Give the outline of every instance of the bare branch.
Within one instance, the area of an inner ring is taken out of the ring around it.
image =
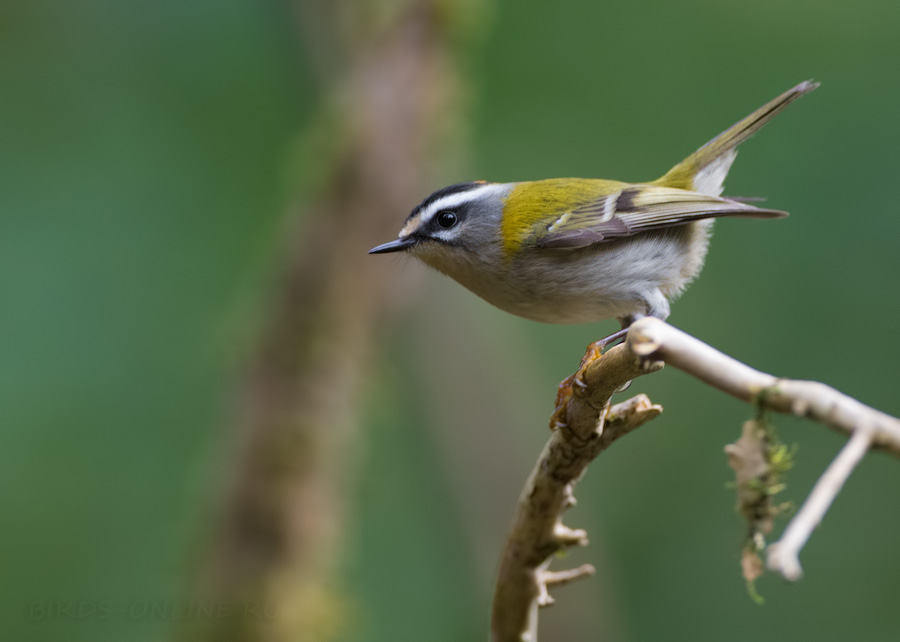
[[[787,527],[780,540],[769,547],[767,561],[770,570],[778,572],[791,582],[801,578],[802,572],[798,557],[799,553],[841,489],[851,473],[870,447],[872,436],[872,431],[864,427],[860,427],[819,479],[803,506]]]
[[[900,457],[900,420],[870,407],[820,382],[781,379],[754,369],[726,355],[697,339],[655,318],[644,318],[634,323],[629,331],[627,341],[637,355],[655,361],[662,361],[742,400],[759,404],[774,411],[810,418],[848,435],[865,425],[871,426],[873,445]]]
[[[793,518],[781,540],[769,547],[768,568],[780,572],[787,580],[798,580],[802,575],[798,554],[838,493],[849,475],[870,447],[877,447],[900,457],[900,420],[870,407],[822,383],[781,379],[754,369],[722,353],[693,337],[657,319],[647,318],[634,323],[626,340],[636,354],[655,361],[660,359],[738,398],[775,411],[810,418],[851,436],[851,440],[827,469],[799,513]]]
[[[575,503],[572,490],[590,462],[617,439],[661,413],[662,409],[642,394],[610,408],[609,398],[629,380],[660,369],[664,362],[742,400],[778,412],[807,417],[853,437],[818,482],[809,499],[787,529],[781,542],[770,546],[769,567],[790,579],[800,578],[798,554],[854,468],[871,446],[900,457],[900,420],[870,407],[819,382],[784,380],[756,370],[655,318],[643,318],[632,325],[626,342],[602,355],[591,346],[576,373],[561,384],[550,427],[555,431],[540,456],[519,499],[515,519],[505,547],[496,585],[492,615],[493,642],[537,642],[538,607],[554,603],[547,589],[594,573],[590,564],[560,573],[547,570],[554,553],[565,547],[587,545],[587,533],[564,526],[561,521],[563,511]],[[728,452],[733,459],[741,454],[734,445]]]
[[[492,632],[494,641],[536,640],[538,606],[553,604],[546,587],[589,575],[587,567],[560,573],[545,570],[552,555],[563,548],[588,544],[586,531],[569,529],[561,523],[562,512],[575,502],[571,491],[589,463],[615,440],[660,414],[662,407],[652,404],[645,395],[639,395],[609,409],[609,400],[613,393],[629,381],[645,373],[659,369],[659,364],[642,364],[625,344],[614,348],[599,358],[599,352],[591,346],[578,372],[561,386],[552,423],[557,428],[544,449],[520,497],[514,524],[507,541],[496,586],[492,616]]]

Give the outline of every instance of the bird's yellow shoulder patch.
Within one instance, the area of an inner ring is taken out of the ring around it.
[[[603,198],[621,189],[622,183],[615,181],[596,179],[562,178],[517,183],[505,199],[501,229],[501,235],[504,251],[507,257],[511,257],[523,244],[541,237],[550,230],[563,224],[571,211],[585,205]]]

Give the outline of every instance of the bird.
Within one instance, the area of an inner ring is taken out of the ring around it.
[[[495,306],[510,313],[539,322],[571,324],[617,319],[623,329],[601,341],[621,339],[634,321],[648,315],[664,320],[670,315],[670,303],[701,273],[716,217],[778,218],[787,216],[787,212],[759,207],[744,199],[722,197],[723,185],[740,145],[796,99],[820,86],[816,81],[805,81],[776,97],[698,149],[656,180],[640,183],[588,178],[559,178],[507,183],[480,181],[458,183],[435,191],[410,211],[397,239],[371,248],[370,254],[404,252],[446,275]]]

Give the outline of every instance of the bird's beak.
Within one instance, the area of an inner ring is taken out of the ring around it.
[[[414,239],[407,237],[408,238],[399,239],[377,246],[368,251],[369,254],[374,254],[395,252],[404,250],[415,244]]]

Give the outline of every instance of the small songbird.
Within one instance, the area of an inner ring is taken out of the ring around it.
[[[404,251],[449,276],[479,296],[503,310],[533,320],[552,323],[580,323],[616,318],[625,330],[635,320],[647,315],[667,319],[671,303],[700,272],[706,255],[713,219],[720,217],[779,218],[788,214],[722,196],[723,182],[736,155],[736,148],[797,98],[815,89],[819,84],[808,80],[785,92],[704,145],[657,180],[642,184],[600,179],[563,178],[511,183],[472,182],[457,184],[436,191],[412,210],[397,240],[372,248],[371,254]]]

